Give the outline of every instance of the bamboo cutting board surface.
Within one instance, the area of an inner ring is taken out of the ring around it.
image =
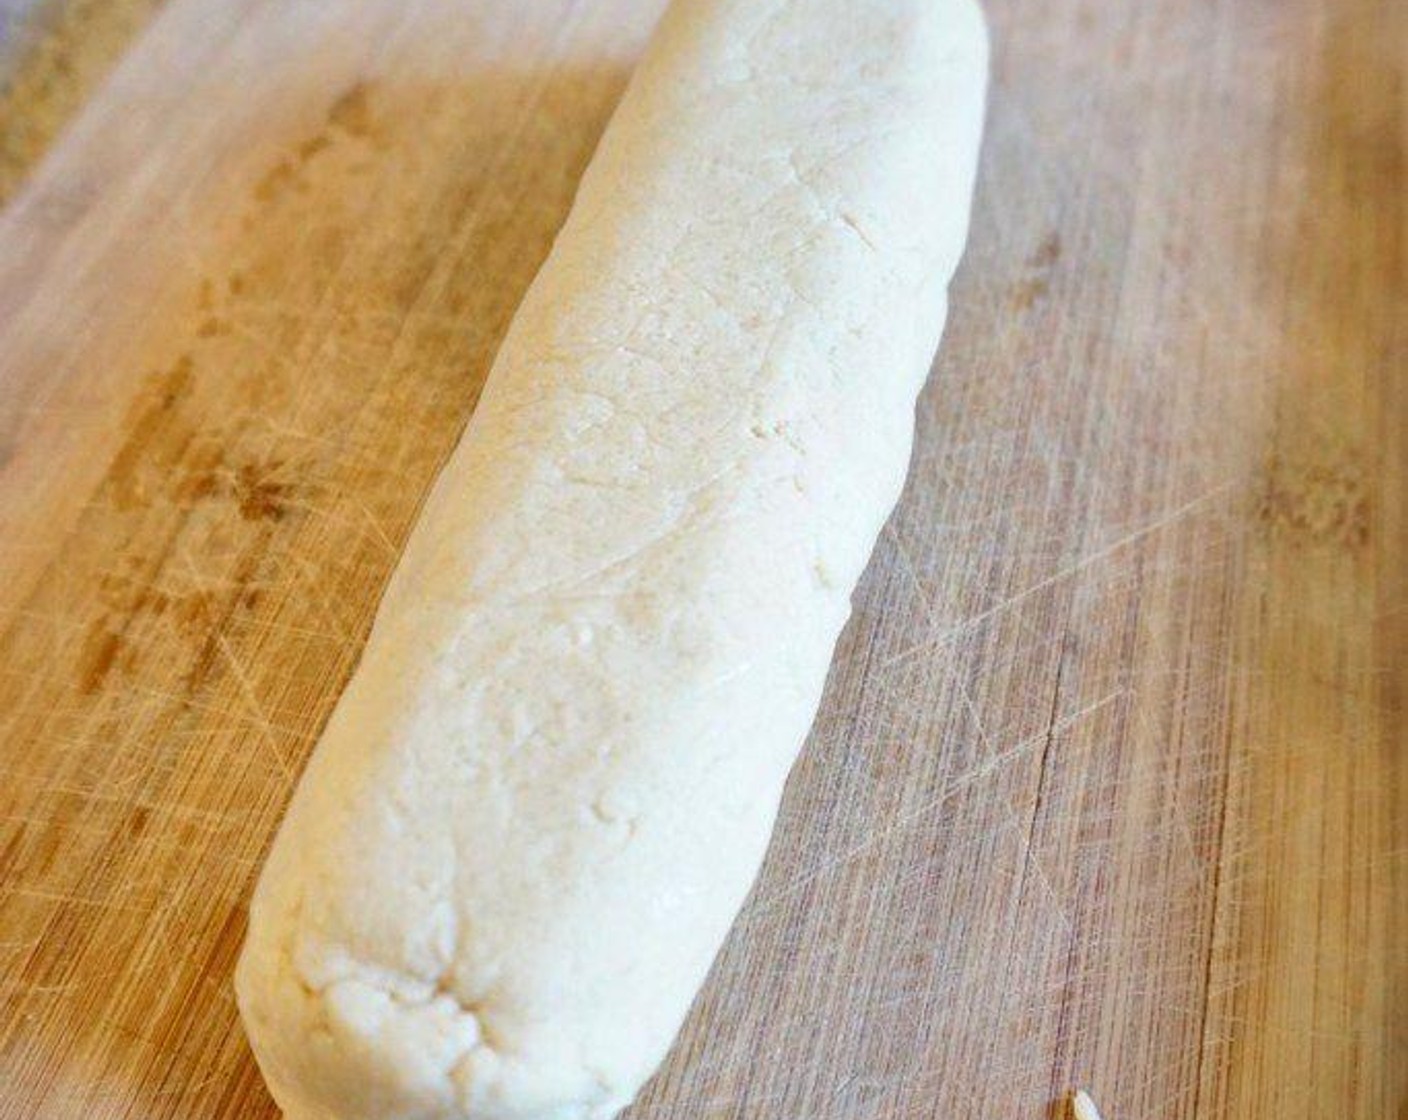
[[[995,77],[973,232],[944,348],[921,403],[911,481],[856,598],[814,734],[792,778],[767,867],[670,1059],[630,1116],[786,1120],[1049,1117],[1069,1086],[1090,1085],[1110,1120],[1408,1116],[1408,208],[1407,7],[1397,0],[990,1]],[[422,496],[462,429],[507,321],[543,255],[656,15],[657,0],[290,0],[107,0],[146,24],[108,50],[72,33],[26,90],[0,104],[0,130],[58,138],[36,165],[22,152],[0,220],[0,1118],[266,1118],[274,1115],[239,1029],[229,983],[254,875],[301,766],[350,671]]]

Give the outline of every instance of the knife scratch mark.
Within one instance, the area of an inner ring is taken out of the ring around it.
[[[897,651],[880,664],[882,668],[887,668],[925,652],[938,649],[959,635],[980,625],[991,618],[1072,577],[1113,554],[1163,529],[1185,517],[1199,507],[1233,489],[1234,484],[1230,482],[1215,487],[1087,555],[992,606],[983,610],[934,637],[928,638]]]

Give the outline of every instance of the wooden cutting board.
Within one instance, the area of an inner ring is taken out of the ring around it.
[[[1408,7],[1399,0],[990,0],[995,82],[972,237],[943,350],[922,403],[910,484],[859,591],[814,734],[791,782],[767,868],[671,1058],[630,1116],[794,1120],[1050,1117],[1069,1086],[1089,1085],[1111,1120],[1408,1116],[1408,130],[1404,76]],[[657,0],[168,0],[107,2],[150,18],[100,84],[107,54],[96,46],[0,112],[8,137],[67,98],[83,104],[40,164],[24,168],[0,217],[0,1118],[273,1117],[239,1027],[229,985],[253,877],[300,768],[351,669],[420,500],[462,429],[509,317],[547,248],[656,14]]]

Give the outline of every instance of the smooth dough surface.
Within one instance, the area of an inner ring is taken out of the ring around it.
[[[624,1108],[667,1050],[760,866],[787,773],[812,721],[853,587],[904,481],[916,400],[941,336],[949,281],[965,240],[985,91],[986,35],[974,0],[678,0],[665,16],[587,172],[568,220],[510,327],[470,426],[436,484],[385,596],[367,647],[298,788],[257,887],[236,985],[247,1031],[272,1092],[291,1120],[599,1120]]]

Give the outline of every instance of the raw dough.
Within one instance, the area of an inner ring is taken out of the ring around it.
[[[292,1120],[573,1120],[610,1117],[627,1103],[667,1050],[759,867],[788,770],[813,718],[851,592],[905,477],[914,405],[943,329],[947,287],[965,238],[985,90],[986,33],[973,0],[679,0],[666,15],[602,142],[556,244],[514,319],[468,431],[438,480],[384,599],[364,655],[299,786],[255,894],[236,986],[247,1030],[273,1094]]]

